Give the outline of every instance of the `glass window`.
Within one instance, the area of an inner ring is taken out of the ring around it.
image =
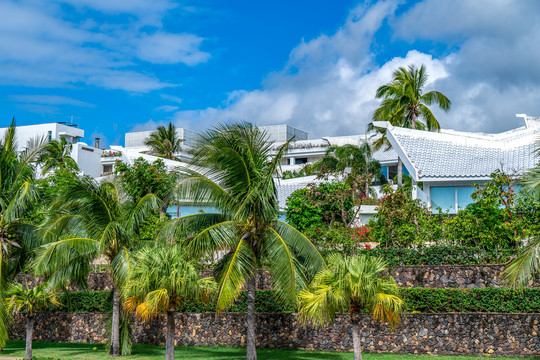
[[[381,170],[382,173],[385,178],[388,179],[388,167],[382,167]]]
[[[458,209],[463,209],[469,204],[473,202],[471,195],[476,189],[477,188],[469,187],[458,187],[457,189],[457,193]]]
[[[455,205],[455,194],[456,192],[455,187],[431,187],[431,205],[434,212],[440,207],[443,211],[448,211],[453,214],[456,212]]]

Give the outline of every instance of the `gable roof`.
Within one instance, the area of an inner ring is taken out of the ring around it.
[[[449,130],[442,130],[438,132],[431,132],[394,127],[389,124],[383,124],[388,129],[387,136],[392,145],[415,180],[420,181],[469,180],[483,180],[488,179],[491,173],[497,169],[501,169],[510,174],[520,174],[533,167],[539,160],[534,156],[535,143],[540,135],[540,118],[527,117],[525,127],[497,134],[474,133]]]

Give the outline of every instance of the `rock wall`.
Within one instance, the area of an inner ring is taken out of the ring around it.
[[[500,287],[500,273],[505,267],[502,265],[423,265],[421,266],[396,266],[391,269],[390,273],[401,287],[407,287],[458,288],[469,288]],[[106,290],[112,290],[110,279],[108,273],[91,273],[88,278],[89,288],[90,291]],[[268,289],[272,287],[270,278],[268,272],[263,270],[258,273],[258,289]],[[32,274],[19,274],[16,281],[32,286],[38,281]],[[529,285],[536,287],[540,287],[540,282],[538,279]],[[213,274],[209,271],[203,271],[202,276],[210,276]],[[73,286],[69,290],[76,290]]]
[[[540,354],[540,338],[538,337],[540,314],[526,314],[455,313],[451,314],[404,314],[401,325],[392,333],[388,328],[374,323],[366,316],[361,334],[364,352],[375,352],[498,355],[519,356]],[[336,351],[352,351],[351,332],[348,315],[339,315],[333,325],[320,329],[299,325],[295,314],[264,314],[257,314],[258,347]],[[191,346],[230,346],[239,347],[245,345],[245,314],[237,313],[225,313],[216,318],[216,314],[176,314],[176,344]],[[43,313],[37,315],[34,340],[65,342],[102,342],[106,341],[105,315],[94,313]],[[165,344],[165,322],[161,319],[148,323],[135,323],[133,329],[133,339],[134,343]],[[25,320],[22,315],[17,315],[12,332],[12,339],[23,339]]]

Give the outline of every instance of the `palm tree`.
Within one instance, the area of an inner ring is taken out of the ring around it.
[[[511,286],[527,285],[532,278],[540,271],[540,236],[530,239],[529,243],[523,250],[505,269],[502,274],[505,282]],[[522,181],[524,188],[534,192],[538,196],[540,189],[540,163],[526,173]],[[540,157],[540,141],[539,141],[535,152],[538,157]]]
[[[376,94],[377,99],[383,98],[380,108],[376,109],[372,117],[373,121],[387,121],[396,126],[421,130],[440,131],[440,125],[428,106],[435,104],[444,111],[448,111],[451,106],[451,101],[444,95],[437,91],[430,91],[423,94],[423,89],[428,79],[428,77],[425,65],[421,65],[420,69],[413,65],[409,65],[408,69],[401,67],[393,73],[393,79],[391,82],[381,86],[377,89]],[[376,130],[382,136],[373,143],[376,149],[380,148],[384,145],[389,146],[386,136],[386,129],[376,128],[372,122],[368,126],[368,130]],[[402,185],[402,160],[398,157],[398,185]]]
[[[367,141],[358,146],[350,144],[342,146],[330,146],[321,160],[314,165],[318,169],[322,172],[338,173],[350,168],[350,172],[347,177],[351,179],[354,179],[361,175],[367,177],[371,174],[371,178],[383,179],[380,163],[374,159],[371,147]],[[366,181],[365,195],[369,195],[369,182]]]
[[[166,360],[174,360],[175,323],[174,314],[176,308],[181,308],[185,300],[196,299],[204,299],[208,302],[210,293],[215,290],[216,285],[213,278],[200,278],[194,259],[188,257],[185,250],[177,245],[170,246],[158,246],[156,247],[147,247],[142,249],[134,255],[134,265],[131,270],[126,285],[123,290],[125,301],[124,305],[126,309],[144,321],[146,321],[165,313],[167,321],[166,346]]]
[[[233,303],[247,282],[248,308],[246,319],[247,333],[247,360],[256,359],[255,326],[256,271],[263,263],[267,265],[281,300],[296,301],[296,294],[323,264],[323,259],[311,242],[302,234],[286,223],[278,220],[278,204],[274,177],[277,173],[281,159],[288,146],[288,142],[280,147],[276,155],[271,156],[272,145],[266,133],[248,123],[220,124],[198,137],[191,170],[186,170],[190,175],[180,181],[180,198],[189,199],[196,203],[205,203],[216,208],[218,212],[190,215],[171,220],[159,236],[166,237],[174,236],[176,230],[191,231],[194,236],[181,243],[192,253],[225,254],[218,262],[215,273],[218,280],[217,301],[217,311],[223,311]]]
[[[149,147],[150,149],[149,153],[154,155],[163,157],[171,160],[176,159],[175,155],[181,151],[180,143],[184,140],[178,138],[176,131],[176,127],[171,123],[169,123],[167,129],[163,126],[159,126],[155,132],[153,132],[145,142],[145,145]]]
[[[120,348],[120,327],[121,317],[120,306],[121,298],[120,290],[124,284],[128,273],[130,253],[135,245],[135,240],[140,226],[151,212],[157,209],[157,200],[154,194],[148,194],[136,202],[127,201],[125,196],[114,182],[104,182],[98,185],[93,179],[83,178],[78,182],[68,185],[51,207],[51,214],[41,227],[41,235],[45,242],[36,252],[34,268],[38,275],[49,276],[49,285],[54,288],[62,285],[68,280],[83,289],[87,287],[87,278],[92,262],[98,259],[106,261],[113,285],[113,304],[110,355],[116,356],[130,351],[129,339],[123,338],[122,352]]]
[[[21,263],[27,253],[27,248],[32,245],[28,243],[34,228],[22,220],[25,212],[36,199],[36,194],[34,186],[34,170],[33,163],[42,150],[46,143],[44,138],[30,140],[25,149],[19,153],[17,149],[15,118],[13,119],[5,134],[4,138],[0,142],[0,299],[5,298],[10,281],[19,268]],[[4,347],[8,337],[7,328],[8,316],[4,302],[0,300],[0,348]]]
[[[14,284],[10,292],[10,297],[6,299],[6,301],[9,311],[16,312],[24,312],[26,315],[26,342],[25,359],[29,360],[32,359],[32,341],[35,318],[35,313],[45,309],[50,306],[59,306],[61,305],[54,292],[48,291],[47,284],[42,284],[31,289],[25,288],[20,284]]]
[[[51,141],[47,144],[38,158],[37,162],[42,165],[42,175],[54,169],[59,169],[77,171],[78,167],[74,159],[70,156],[72,149],[72,144],[67,142],[65,138],[61,137],[60,141],[54,140]]]
[[[327,258],[328,266],[317,273],[310,288],[299,293],[300,303],[299,317],[303,322],[321,326],[333,322],[337,312],[349,311],[351,320],[354,355],[354,360],[361,360],[360,323],[363,318],[363,313],[367,312],[372,315],[375,320],[388,322],[393,328],[399,324],[404,302],[399,296],[399,288],[392,276],[384,276],[387,270],[387,264],[379,258],[364,255],[351,257],[344,257],[339,254],[332,254]]]

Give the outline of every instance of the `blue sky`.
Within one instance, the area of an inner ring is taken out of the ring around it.
[[[450,113],[435,112],[444,128],[479,131],[501,131],[522,125],[514,113],[540,114],[540,1],[481,0],[367,1],[236,1],[214,0],[191,1],[159,0],[0,0],[0,96],[0,127],[15,116],[19,124],[74,120],[85,130],[87,143],[95,136],[105,138],[105,144],[122,144],[125,131],[149,129],[168,121],[195,130],[204,129],[216,122],[243,119],[263,125],[287,123],[308,131],[311,137],[330,135],[361,134],[378,103],[374,98],[375,88],[390,80],[392,71],[400,66],[427,64],[430,76],[428,87],[443,91],[454,102]]]

